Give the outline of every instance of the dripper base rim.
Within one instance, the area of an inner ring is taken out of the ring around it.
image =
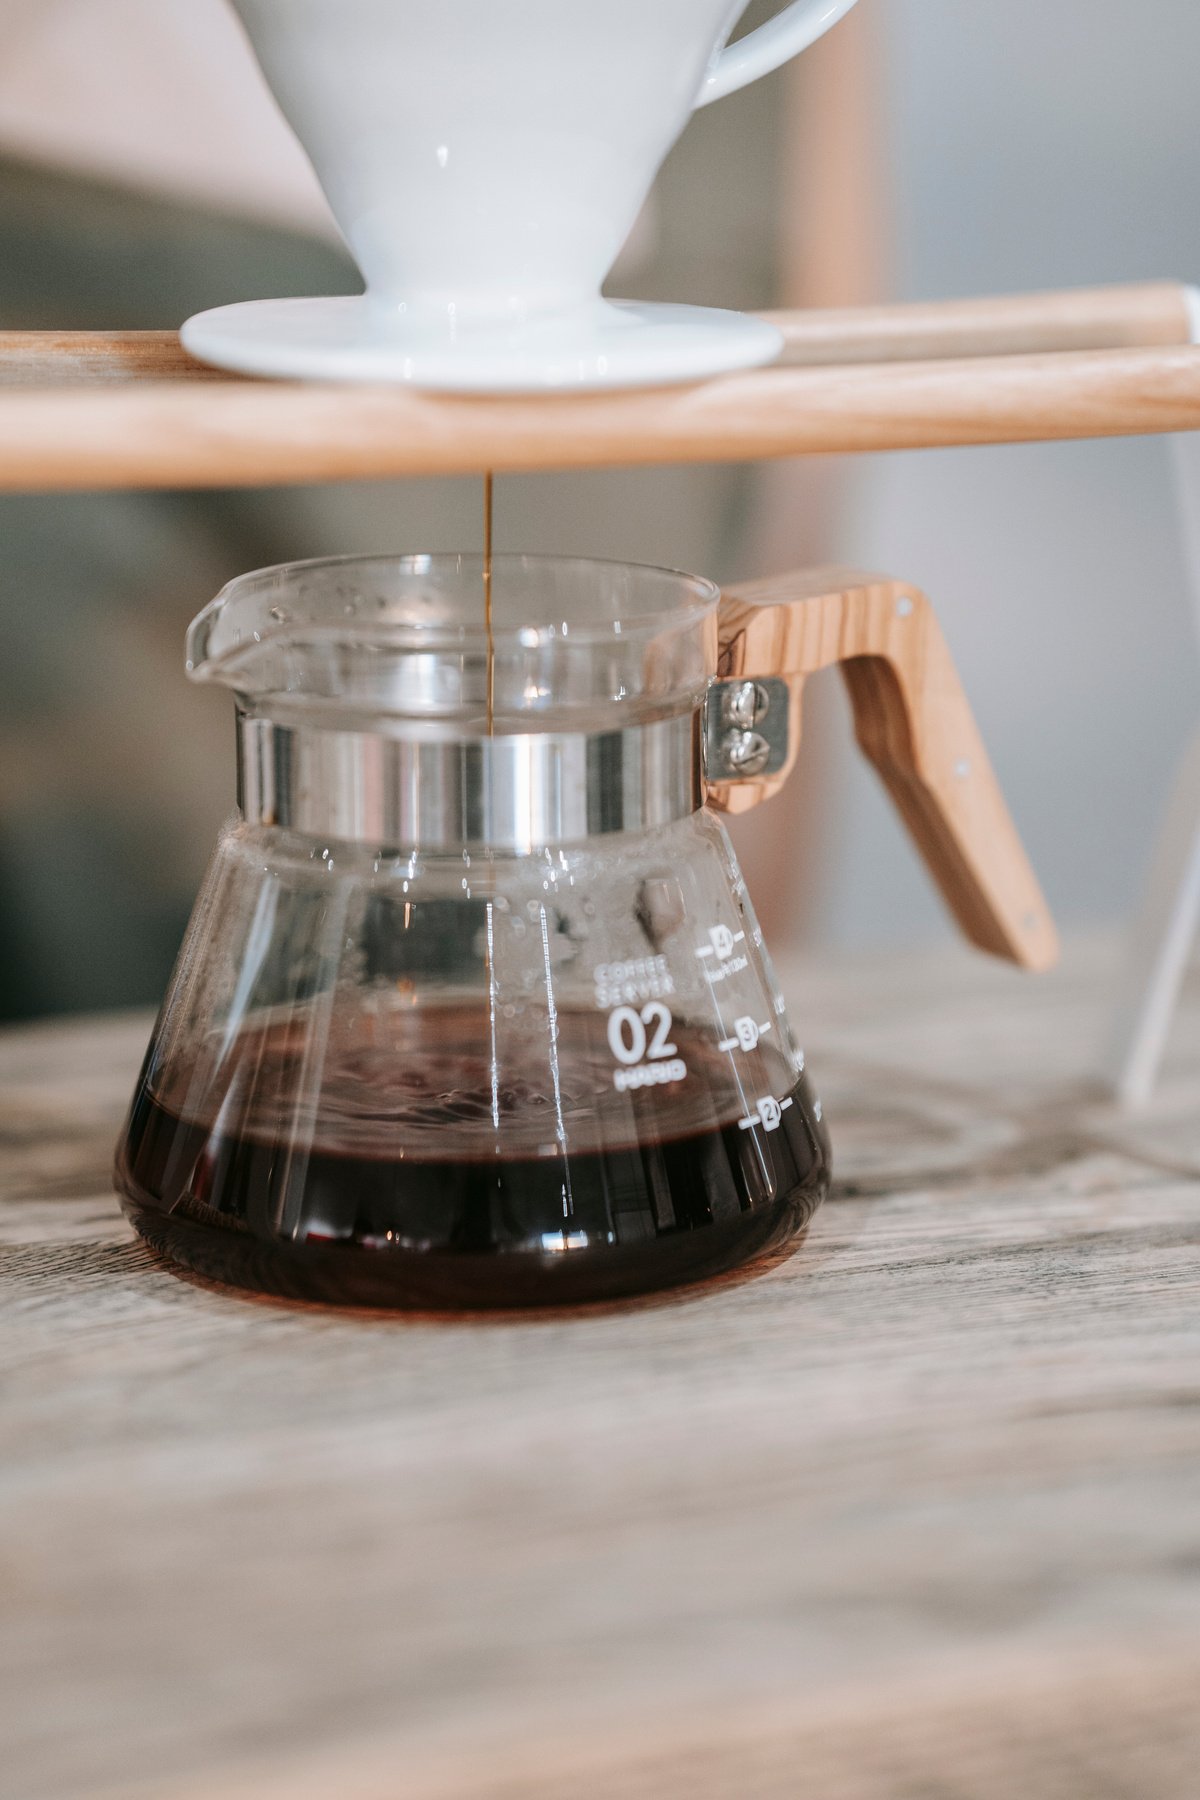
[[[395,383],[427,391],[524,394],[649,387],[682,383],[768,363],[780,354],[784,338],[774,326],[751,316],[725,310],[684,305],[600,300],[571,314],[509,322],[452,326],[449,321],[419,323],[383,313],[367,296],[245,302],[195,315],[181,328],[183,347],[198,360],[241,374],[283,379]]]

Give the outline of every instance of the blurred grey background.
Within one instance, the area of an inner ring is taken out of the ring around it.
[[[697,116],[665,169],[613,283],[621,292],[748,306],[950,296],[1200,273],[1194,143],[1200,12],[1175,0],[1064,0],[964,6],[961,0],[861,0],[855,14],[795,66]],[[1123,919],[1133,905],[1175,758],[1195,718],[1200,680],[1164,444],[1132,442],[915,454],[838,463],[511,478],[497,487],[498,545],[666,561],[726,579],[813,560],[839,559],[915,580],[935,599],[1015,814],[1064,926]],[[473,548],[482,535],[479,482],[416,482],[351,488],[192,495],[0,499],[0,1018],[150,1002],[161,992],[214,832],[233,800],[229,702],[186,686],[181,645],[187,621],[230,574],[274,560],[343,550]],[[201,307],[258,295],[350,290],[356,281],[220,0],[0,0],[9,42],[0,81],[0,327],[171,327]],[[835,682],[811,709],[803,770],[791,793],[739,826],[739,847],[773,942],[913,943],[950,930],[870,776],[858,766]]]

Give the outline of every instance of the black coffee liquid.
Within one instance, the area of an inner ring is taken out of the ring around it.
[[[756,1050],[751,1069],[756,1093],[787,1104],[767,1108],[769,1131],[747,1102],[731,1109],[729,1064],[707,1037],[677,1024],[673,1033],[688,1079],[618,1094],[595,1038],[596,1022],[580,1015],[559,1020],[557,1085],[489,1080],[477,1019],[444,1021],[431,1049],[428,1020],[413,1045],[332,1034],[314,1104],[302,1107],[304,1040],[284,1027],[250,1033],[222,1053],[220,1093],[201,1062],[156,1090],[153,1071],[138,1093],[118,1156],[117,1181],[133,1224],[159,1250],[207,1277],[269,1292],[341,1304],[433,1308],[538,1305],[611,1298],[712,1276],[778,1245],[805,1225],[828,1188],[828,1142],[806,1085],[776,1051]],[[189,1115],[188,1095],[204,1094],[209,1104]]]

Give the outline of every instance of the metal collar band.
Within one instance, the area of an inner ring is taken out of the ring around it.
[[[455,850],[471,843],[520,852],[608,833],[644,830],[674,822],[697,810],[702,802],[701,714],[695,711],[617,731],[567,734],[510,734],[454,741],[407,738],[279,724],[266,718],[238,716],[238,798],[246,822],[290,829],[321,840],[351,841],[385,849]]]

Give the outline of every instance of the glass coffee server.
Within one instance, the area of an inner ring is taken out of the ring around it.
[[[615,1297],[710,1276],[770,1251],[801,1231],[828,1188],[829,1138],[718,809],[735,810],[776,791],[796,758],[803,677],[841,662],[860,734],[966,931],[984,947],[1036,967],[1053,956],[1053,930],[994,783],[930,609],[914,591],[869,578],[769,582],[724,598],[709,581],[669,571],[594,561],[499,557],[491,568],[492,629],[486,627],[479,556],[334,559],[261,571],[232,582],[192,625],[190,675],[233,688],[237,703],[239,811],[219,840],[149,1050],[117,1158],[117,1184],[138,1231],[179,1264],[238,1285],[331,1302],[430,1307],[541,1304]]]

